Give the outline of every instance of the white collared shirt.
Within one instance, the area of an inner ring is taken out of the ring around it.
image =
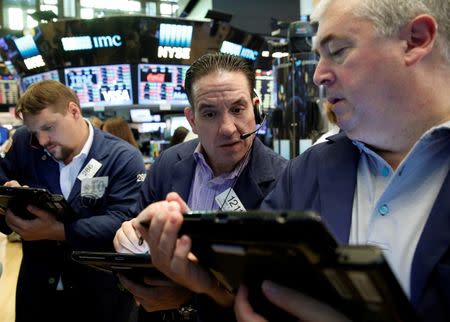
[[[63,161],[58,161],[60,172],[60,187],[63,195],[67,201],[71,191],[77,177],[83,165],[92,146],[94,133],[93,127],[89,121],[85,119],[88,125],[89,131],[89,135],[82,149],[79,154],[74,157],[70,163],[66,165]]]

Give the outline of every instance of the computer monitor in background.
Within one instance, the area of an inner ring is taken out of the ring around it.
[[[24,91],[32,84],[40,81],[47,80],[53,80],[60,81],[60,79],[59,74],[57,70],[53,70],[53,71],[44,72],[36,74],[30,76],[26,76],[21,79],[21,86],[23,91]]]
[[[174,116],[166,117],[166,121],[167,127],[169,130],[170,137],[171,137],[176,129],[177,128],[181,126],[183,126],[189,130],[190,132],[192,129],[188,121],[184,115],[182,116]]]
[[[186,65],[151,64],[150,64],[138,64],[138,104],[154,106],[168,105],[169,106],[182,107],[189,106],[189,104],[184,87],[184,81],[187,69],[190,67]]]
[[[153,120],[152,116],[149,109],[130,109],[130,118],[132,123],[137,123],[152,122]]]
[[[255,74],[255,89],[259,96],[261,100],[262,108],[265,109],[274,108],[273,95],[273,75],[272,70],[266,70],[256,69]]]
[[[115,65],[91,66],[84,67],[68,68],[64,69],[66,85],[76,92],[80,100],[81,107],[110,106],[124,106],[133,104],[132,91],[132,84],[130,66],[129,64],[119,64]]]

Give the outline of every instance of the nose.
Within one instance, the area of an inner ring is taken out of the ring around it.
[[[237,129],[234,117],[230,115],[227,113],[225,113],[225,114],[221,120],[221,123],[219,127],[219,132],[221,135],[228,136],[232,136],[233,134]]]
[[[331,70],[327,64],[324,59],[319,59],[319,61],[316,67],[316,68],[313,79],[314,79],[314,83],[318,86],[322,85],[327,86],[331,85],[335,80],[335,78],[334,74]]]
[[[43,132],[37,132],[36,135],[36,137],[40,145],[45,147],[49,142],[49,135]]]

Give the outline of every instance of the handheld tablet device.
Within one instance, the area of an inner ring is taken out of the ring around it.
[[[157,279],[165,280],[168,278],[151,264],[151,258],[148,253],[142,254],[131,254],[125,253],[105,252],[73,251],[72,254],[72,259],[77,262],[94,268],[100,270],[113,273],[121,273],[129,279],[142,284],[145,276]]]
[[[312,212],[282,211],[269,212],[261,211],[241,212],[192,212],[185,214],[180,233],[189,235],[192,240],[192,251],[197,257],[200,263],[210,270],[224,286],[232,292],[236,291],[239,284],[244,283],[249,286],[249,299],[256,311],[262,314],[270,321],[294,321],[295,319],[268,302],[260,291],[262,281],[268,279],[298,290],[328,304],[355,321],[385,322],[390,321],[417,321],[416,315],[411,305],[381,252],[379,248],[372,246],[339,246],[318,215]]]
[[[33,205],[53,213],[59,221],[66,221],[75,218],[75,215],[71,207],[67,202],[62,195],[54,194],[50,193],[48,190],[40,188],[18,187],[12,187],[0,186],[0,208],[5,209],[10,209],[18,216],[24,219],[32,219],[36,217],[25,208],[29,205]]]

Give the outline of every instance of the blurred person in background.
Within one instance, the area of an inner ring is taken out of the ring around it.
[[[327,132],[323,133],[314,143],[315,144],[326,142],[328,137],[339,133],[340,129],[336,123],[337,121],[336,116],[332,110],[333,105],[329,102],[327,100],[324,104],[325,114],[328,121],[328,128]]]
[[[189,130],[182,126],[181,126],[176,129],[175,130],[170,140],[169,147],[170,145],[170,147],[183,142],[189,132]]]
[[[99,129],[102,129],[103,125],[103,122],[99,117],[95,116],[91,116],[89,119],[89,120],[93,126]]]
[[[131,130],[129,125],[124,118],[119,116],[117,117],[108,118],[104,121],[102,130],[109,133],[124,140],[132,145],[139,150],[139,146],[137,143]]]

